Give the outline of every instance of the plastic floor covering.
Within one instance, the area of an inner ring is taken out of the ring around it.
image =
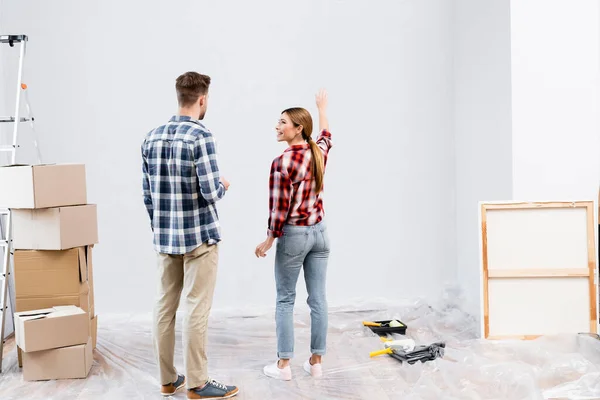
[[[239,400],[296,399],[401,399],[406,400],[429,399],[600,399],[600,341],[589,336],[571,335],[545,337],[532,341],[492,342],[478,339],[478,324],[474,318],[462,312],[455,292],[449,291],[437,302],[416,301],[404,304],[363,303],[346,308],[330,309],[328,344],[328,353],[323,360],[324,376],[318,381],[303,372],[302,363],[309,355],[310,328],[308,311],[298,303],[295,323],[296,357],[293,361],[293,380],[288,382],[274,380],[261,374],[263,366],[275,360],[276,349],[274,316],[272,312],[241,318],[214,313],[209,321],[209,370],[211,378],[240,387]],[[161,399],[151,339],[151,318],[146,316],[99,315],[98,345],[93,366],[87,379],[37,382],[25,382],[18,367],[14,348],[6,355],[3,372],[0,376],[0,399],[60,400],[65,399]],[[369,352],[384,348],[379,338],[361,324],[363,320],[379,320],[397,318],[408,325],[406,336],[415,340],[418,345],[444,341],[446,346],[444,357],[424,363],[404,364],[387,355],[370,358]],[[181,334],[178,321],[177,367],[182,371]],[[184,390],[171,398],[186,399]]]

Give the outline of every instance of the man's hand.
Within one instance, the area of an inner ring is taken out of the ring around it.
[[[258,257],[265,257],[267,252],[272,246],[274,242],[274,238],[269,236],[267,239],[256,247],[255,254]]]
[[[227,191],[230,185],[229,181],[226,179],[222,177],[220,179],[222,184],[223,184],[226,191]]]

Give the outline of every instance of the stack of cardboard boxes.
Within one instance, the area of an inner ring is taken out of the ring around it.
[[[85,378],[90,371],[92,350],[95,346],[97,334],[97,318],[94,307],[92,248],[98,242],[97,213],[96,205],[87,204],[87,192],[85,166],[80,164],[51,164],[28,166],[10,166],[0,168],[0,185],[7,190],[0,191],[0,206],[12,208],[13,228],[15,303],[15,331],[19,348],[19,365],[23,367],[24,379],[31,380],[73,378]],[[81,324],[82,312],[86,318],[87,324]],[[40,336],[36,331],[45,332]]]
[[[93,361],[89,315],[82,308],[74,306],[58,306],[54,308],[15,313],[15,329],[17,346],[23,351],[23,375],[26,380],[70,379],[87,377]]]

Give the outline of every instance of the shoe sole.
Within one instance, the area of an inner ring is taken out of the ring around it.
[[[184,378],[183,383],[182,381],[181,385],[177,386],[173,392],[169,393],[161,393],[164,397],[173,396],[177,391],[185,386],[186,382],[186,378]]]
[[[199,399],[201,400],[211,400],[226,399],[231,398],[239,394],[239,388],[238,388],[233,391],[233,392],[229,394],[224,396],[214,397],[203,397]],[[188,399],[190,399],[189,396]]]

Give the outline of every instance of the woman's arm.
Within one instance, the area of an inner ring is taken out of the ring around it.
[[[325,155],[327,154],[329,150],[332,146],[331,134],[329,130],[329,125],[327,113],[328,100],[327,96],[327,92],[322,88],[316,95],[316,102],[319,114],[319,124],[320,132],[318,137],[316,141],[317,145],[322,149]]]
[[[327,114],[327,106],[328,104],[327,93],[323,88],[316,94],[316,102],[319,114],[319,129],[322,133],[323,130],[329,131],[329,126]]]
[[[272,163],[269,182],[270,193],[269,200],[269,206],[270,210],[268,224],[267,236],[266,240],[258,245],[255,250],[256,257],[265,257],[267,252],[272,246],[276,238],[283,236],[283,227],[288,215],[291,202],[292,183],[286,171],[281,169],[281,162],[279,158]]]
[[[268,229],[267,233],[269,237],[277,238],[283,236],[283,227],[287,219],[291,203],[292,183],[288,175],[287,171],[283,170],[280,159],[276,159],[272,164],[269,181],[270,194],[269,201],[270,212],[268,222]]]

